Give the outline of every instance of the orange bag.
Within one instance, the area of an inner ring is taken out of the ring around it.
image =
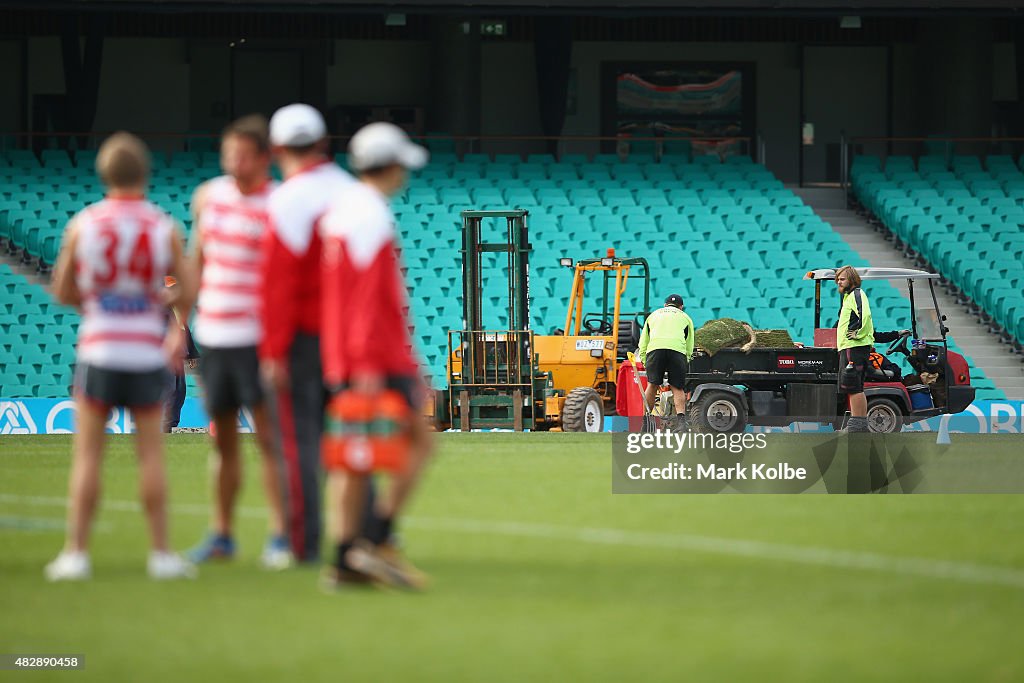
[[[327,405],[324,434],[322,440],[322,460],[326,470],[342,470],[361,474],[379,471],[399,472],[405,468],[410,444],[409,430],[411,410],[401,394],[390,389],[372,395],[354,391],[344,391],[334,396]]]
[[[877,352],[872,351],[869,355],[869,365],[880,372],[883,368],[883,364],[885,359],[883,355]]]

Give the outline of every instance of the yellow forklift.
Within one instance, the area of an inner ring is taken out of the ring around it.
[[[440,427],[461,429],[558,430],[577,432],[603,432],[605,415],[614,414],[618,371],[628,352],[638,346],[641,326],[649,313],[650,271],[645,258],[618,258],[610,248],[604,256],[579,260],[561,258],[559,264],[574,271],[564,328],[539,336],[530,329],[528,211],[463,211],[463,329],[448,332],[448,389],[440,392],[434,408]],[[508,283],[507,324],[502,330],[483,328],[483,266],[485,254],[506,254]],[[623,311],[624,295],[630,283],[640,280],[643,288],[642,310]],[[482,239],[484,222],[491,220],[505,223],[501,241],[486,242]],[[587,297],[588,283],[597,296]]]

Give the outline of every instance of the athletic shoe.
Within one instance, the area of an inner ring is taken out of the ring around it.
[[[349,569],[340,570],[334,566],[325,566],[319,574],[318,584],[322,592],[332,594],[348,589],[357,588],[369,588],[373,586],[373,579],[365,574]]]
[[[278,571],[290,568],[294,563],[294,559],[286,538],[282,536],[276,536],[269,538],[264,548],[261,557],[261,564],[265,569]]]
[[[147,570],[151,579],[158,580],[193,579],[197,577],[198,571],[196,567],[176,553],[161,551],[152,551],[149,556],[147,564]]]
[[[423,590],[428,582],[426,575],[404,559],[396,548],[386,543],[376,546],[361,540],[347,554],[347,562],[356,570],[385,585],[412,590]]]
[[[87,552],[74,552],[62,551],[54,560],[45,567],[44,573],[47,580],[52,582],[61,581],[79,581],[91,578],[91,564]]]
[[[377,552],[392,566],[398,568],[407,580],[409,588],[416,590],[425,590],[429,585],[429,578],[427,574],[412,564],[402,553],[398,545],[391,541],[389,541],[377,546]]]
[[[204,541],[198,546],[187,552],[188,559],[193,563],[198,564],[213,560],[228,560],[233,558],[235,553],[235,545],[233,540],[230,536],[214,533],[210,533]]]

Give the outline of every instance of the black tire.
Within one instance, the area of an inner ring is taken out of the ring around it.
[[[731,433],[744,431],[747,421],[747,412],[742,398],[736,394],[719,390],[713,390],[702,393],[697,401],[687,411],[688,423],[691,431],[702,433]]]
[[[870,397],[868,401],[867,414],[868,428],[871,433],[896,433],[901,431],[904,423],[904,413],[898,404],[889,398],[877,397]]]
[[[577,387],[569,392],[563,407],[562,420],[562,427],[564,432],[603,432],[604,416],[603,401],[598,393],[592,387]]]

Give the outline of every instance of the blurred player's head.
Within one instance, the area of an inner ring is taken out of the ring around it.
[[[126,132],[119,132],[112,135],[103,142],[96,157],[96,170],[103,183],[114,193],[143,193],[148,185],[150,167],[150,157],[148,148],[143,141],[136,136]]]
[[[271,118],[269,126],[269,138],[273,153],[286,177],[293,173],[297,164],[304,164],[316,158],[325,158],[328,146],[326,125],[319,111],[307,104],[296,103],[278,109]]]
[[[862,281],[860,276],[852,265],[844,265],[836,271],[835,278],[838,290],[842,293],[847,293],[852,291],[857,288],[861,287]]]
[[[225,128],[222,138],[220,160],[223,171],[234,178],[244,189],[262,184],[269,175],[270,155],[269,134],[267,121],[262,115],[254,114],[238,119]]]
[[[396,125],[385,122],[377,122],[366,125],[355,134],[349,143],[348,158],[350,167],[359,174],[361,178],[375,186],[386,194],[390,195],[401,191],[407,181],[409,170],[418,170],[426,164],[429,156],[426,149],[412,142],[404,131]]]

